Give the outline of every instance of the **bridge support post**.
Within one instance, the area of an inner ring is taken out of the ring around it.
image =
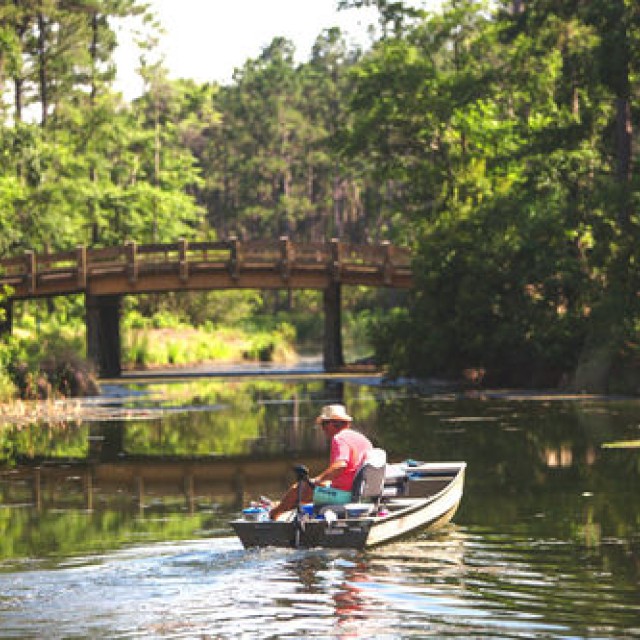
[[[92,462],[111,463],[117,461],[126,453],[124,444],[125,424],[124,420],[115,420],[90,428],[89,450],[88,457]]]
[[[116,377],[120,375],[122,370],[121,361],[121,342],[120,329],[121,295],[96,295],[86,294],[86,314],[87,356],[96,363],[100,377]]]
[[[324,369],[327,371],[337,370],[344,365],[341,330],[341,285],[337,282],[331,282],[329,287],[323,290],[324,314],[324,330],[323,363]]]
[[[11,301],[4,301],[0,306],[0,337],[11,334],[13,327],[13,305]]]

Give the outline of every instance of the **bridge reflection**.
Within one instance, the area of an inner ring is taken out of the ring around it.
[[[312,469],[321,469],[327,462],[326,444],[320,432],[315,432],[311,440],[303,437],[302,428],[294,423],[287,431],[286,452],[276,454],[259,453],[261,442],[249,443],[248,448],[257,450],[241,455],[150,455],[130,454],[124,450],[126,420],[98,423],[89,430],[87,458],[20,457],[14,467],[0,469],[0,502],[5,506],[33,506],[39,509],[72,507],[90,510],[123,502],[136,506],[142,512],[151,505],[181,502],[186,511],[193,513],[200,503],[224,505],[236,509],[262,494],[279,495],[293,480],[292,467],[294,463],[304,463]]]
[[[292,467],[294,460],[288,456],[211,458],[164,457],[158,458],[125,457],[115,462],[42,460],[37,463],[23,463],[10,470],[0,471],[0,485],[5,485],[1,492],[4,507],[33,505],[36,509],[75,507],[90,510],[123,502],[135,505],[141,511],[154,504],[182,502],[186,511],[193,513],[200,503],[224,505],[236,509],[262,494],[277,495],[293,480]],[[320,469],[326,462],[326,455],[307,453],[296,457],[295,461]]]

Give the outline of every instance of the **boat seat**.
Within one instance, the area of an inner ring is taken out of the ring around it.
[[[366,454],[362,464],[356,473],[352,487],[352,492],[353,502],[361,502],[367,499],[374,502],[379,502],[382,496],[385,482],[385,477],[387,458],[386,453],[383,449],[377,448],[373,448]]]
[[[383,495],[385,480],[385,473],[387,456],[383,449],[373,448],[366,455],[361,465],[356,473],[352,487],[352,503],[371,503],[370,512],[377,507]],[[318,510],[321,514],[328,510],[333,511],[339,519],[346,517],[346,510],[345,505],[324,505]]]

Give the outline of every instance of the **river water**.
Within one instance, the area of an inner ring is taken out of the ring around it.
[[[255,376],[126,381],[105,387],[101,398],[88,400],[92,415],[54,424],[0,425],[0,638],[357,638],[454,637],[499,638],[640,638],[640,448],[640,400],[501,393],[418,393],[408,385],[385,386],[376,377]],[[312,425],[321,404],[343,400],[361,428],[395,460],[465,460],[468,464],[464,498],[453,523],[435,535],[420,534],[364,552],[290,549],[244,550],[227,524],[249,500],[264,494],[275,496],[292,480],[291,462],[304,461],[317,470],[328,455],[322,437]]]

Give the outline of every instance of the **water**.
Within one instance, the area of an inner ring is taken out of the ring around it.
[[[640,440],[640,400],[498,395],[473,396],[446,394],[421,396],[404,387],[384,388],[374,379],[326,379],[321,376],[301,378],[273,377],[140,383],[110,388],[92,418],[72,424],[0,426],[0,634],[0,638],[303,638],[497,637],[502,638],[640,638],[640,449],[607,445]],[[317,469],[326,457],[324,442],[311,423],[322,403],[343,399],[363,430],[396,459],[467,460],[468,470],[464,498],[454,522],[435,536],[419,535],[364,552],[290,549],[243,550],[226,523],[259,494],[277,495],[292,478],[290,461],[302,460]]]

